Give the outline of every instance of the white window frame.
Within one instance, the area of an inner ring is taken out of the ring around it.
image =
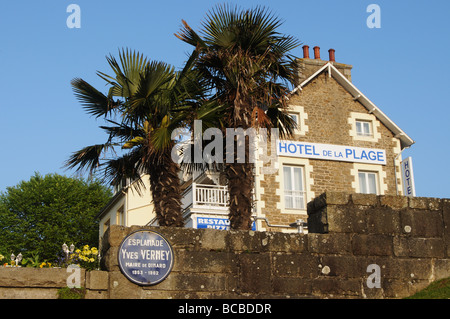
[[[381,133],[379,133],[380,122],[377,119],[373,114],[365,113],[351,112],[347,122],[352,126],[349,133],[353,140],[361,141],[378,142],[381,138]],[[359,134],[357,127],[358,122],[364,123],[368,123],[371,134]]]
[[[371,121],[363,120],[355,120],[356,130],[356,134],[361,137],[373,137],[373,130],[372,126],[373,126]]]
[[[351,170],[351,174],[353,177],[352,187],[356,193],[361,193],[361,187],[359,181],[359,172],[365,172],[376,173],[377,179],[376,177],[377,187],[377,195],[382,195],[386,194],[388,187],[386,182],[387,180],[387,175],[383,168],[383,165],[366,164],[360,163],[353,163],[353,167]]]
[[[379,181],[378,172],[372,171],[365,171],[359,170],[358,172],[359,192],[359,193],[368,194],[374,194],[378,195],[379,193]],[[375,187],[374,192],[370,192],[371,185],[370,184],[370,177],[371,175],[374,179],[375,183]],[[364,185],[362,185],[361,180],[361,176],[363,176],[364,182],[363,180]],[[363,192],[363,190],[364,189],[367,191]]]
[[[300,130],[300,114],[297,112],[288,112],[289,116],[291,116],[294,120],[296,124],[296,126],[295,130]]]
[[[305,111],[303,106],[295,105],[290,105],[288,111],[287,111],[289,115],[294,115],[296,116],[298,120],[297,122],[297,126],[294,131],[294,134],[305,136],[309,129],[305,122],[308,118],[308,116],[306,112]]]
[[[283,199],[285,208],[291,210],[299,210],[303,211],[306,210],[306,198],[305,175],[305,170],[303,166],[291,165],[286,165],[286,164],[282,166],[283,182]],[[296,184],[294,170],[300,170],[301,185],[301,189],[294,189],[297,187],[293,186]],[[286,167],[290,170],[290,174],[289,178],[291,179],[289,183],[293,189],[287,190],[286,188],[287,182],[285,172]],[[291,199],[291,205],[289,205],[287,200],[289,196]]]

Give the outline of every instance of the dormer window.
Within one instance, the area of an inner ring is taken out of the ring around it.
[[[367,137],[371,137],[373,136],[372,123],[371,121],[357,120],[356,121],[356,132],[358,136]]]
[[[349,133],[351,137],[355,140],[373,142],[379,142],[381,135],[379,131],[380,122],[377,119],[373,114],[354,112],[350,112],[350,117],[348,118],[348,122],[351,128]]]
[[[300,129],[300,117],[299,113],[290,112],[289,115],[294,121],[296,125],[296,129]]]
[[[305,124],[305,122],[308,118],[303,106],[295,105],[290,105],[288,112],[288,115],[295,121],[296,125],[296,126],[293,133],[297,135],[302,135],[304,136],[308,130],[308,125]]]

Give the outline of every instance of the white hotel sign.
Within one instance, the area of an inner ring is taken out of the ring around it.
[[[277,155],[282,156],[328,160],[351,162],[386,165],[386,155],[384,150],[378,149],[356,147],[339,145],[323,144],[292,141],[285,141],[281,140],[277,142]]]

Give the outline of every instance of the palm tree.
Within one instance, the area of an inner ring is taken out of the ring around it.
[[[112,55],[106,58],[114,73],[114,77],[98,71],[99,76],[109,84],[109,91],[106,96],[81,78],[75,78],[71,82],[75,95],[89,114],[98,117],[104,116],[109,125],[100,127],[107,133],[108,137],[105,143],[86,147],[72,154],[66,164],[67,168],[75,168],[79,171],[87,170],[91,173],[103,173],[105,181],[117,186],[126,178],[134,180],[135,189],[140,193],[144,186],[142,178],[148,175],[156,216],[160,226],[169,226],[180,227],[184,226],[181,209],[181,191],[179,177],[180,166],[171,159],[171,152],[176,141],[171,139],[171,134],[175,129],[188,126],[192,119],[209,113],[199,103],[202,99],[204,90],[197,72],[193,71],[189,61],[181,72],[163,62],[147,61],[142,54],[122,50],[119,55],[120,65]]]
[[[291,134],[295,124],[286,111],[289,86],[293,84],[296,72],[295,58],[288,52],[301,44],[291,36],[281,35],[277,30],[281,24],[280,20],[260,6],[250,10],[242,10],[225,6],[218,6],[209,12],[199,35],[183,20],[184,27],[175,35],[180,39],[194,46],[197,60],[195,67],[214,88],[215,98],[226,107],[224,122],[231,128],[279,128],[281,136]],[[254,163],[248,163],[249,148],[246,144],[245,163],[226,163],[225,172],[228,179],[229,201],[229,216],[231,228],[247,230],[251,228],[252,192],[254,185]]]

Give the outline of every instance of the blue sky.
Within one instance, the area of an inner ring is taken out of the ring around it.
[[[0,2],[0,132],[2,139],[0,162],[0,193],[38,172],[45,174],[54,172],[71,176],[75,172],[64,170],[63,165],[72,152],[84,146],[104,142],[105,136],[98,126],[102,122],[86,115],[76,100],[70,86],[71,78],[81,77],[98,88],[104,88],[104,83],[96,75],[96,71],[110,72],[105,57],[111,53],[117,56],[118,49],[124,47],[139,51],[151,59],[164,61],[178,67],[182,66],[191,48],[173,35],[181,28],[181,19],[185,19],[197,31],[206,14],[217,2],[212,1],[74,0],[53,0],[29,1],[18,0]],[[411,155],[413,159],[417,196],[450,198],[450,174],[447,166],[450,156],[450,148],[447,141],[450,136],[450,104],[448,100],[450,65],[448,57],[450,50],[450,2],[446,0],[415,1],[397,0],[338,0],[294,1],[279,0],[275,1],[229,1],[246,9],[257,5],[266,6],[284,21],[281,31],[296,37],[305,45],[322,47],[322,57],[327,57],[328,48],[336,49],[336,61],[353,65],[352,78],[355,85],[417,143],[403,153],[403,159]],[[366,25],[368,4],[378,4],[381,10],[381,28],[371,29]],[[72,2],[81,8],[81,28],[68,28],[66,21],[70,14],[66,9]],[[293,53],[301,58],[302,54],[300,46]]]

